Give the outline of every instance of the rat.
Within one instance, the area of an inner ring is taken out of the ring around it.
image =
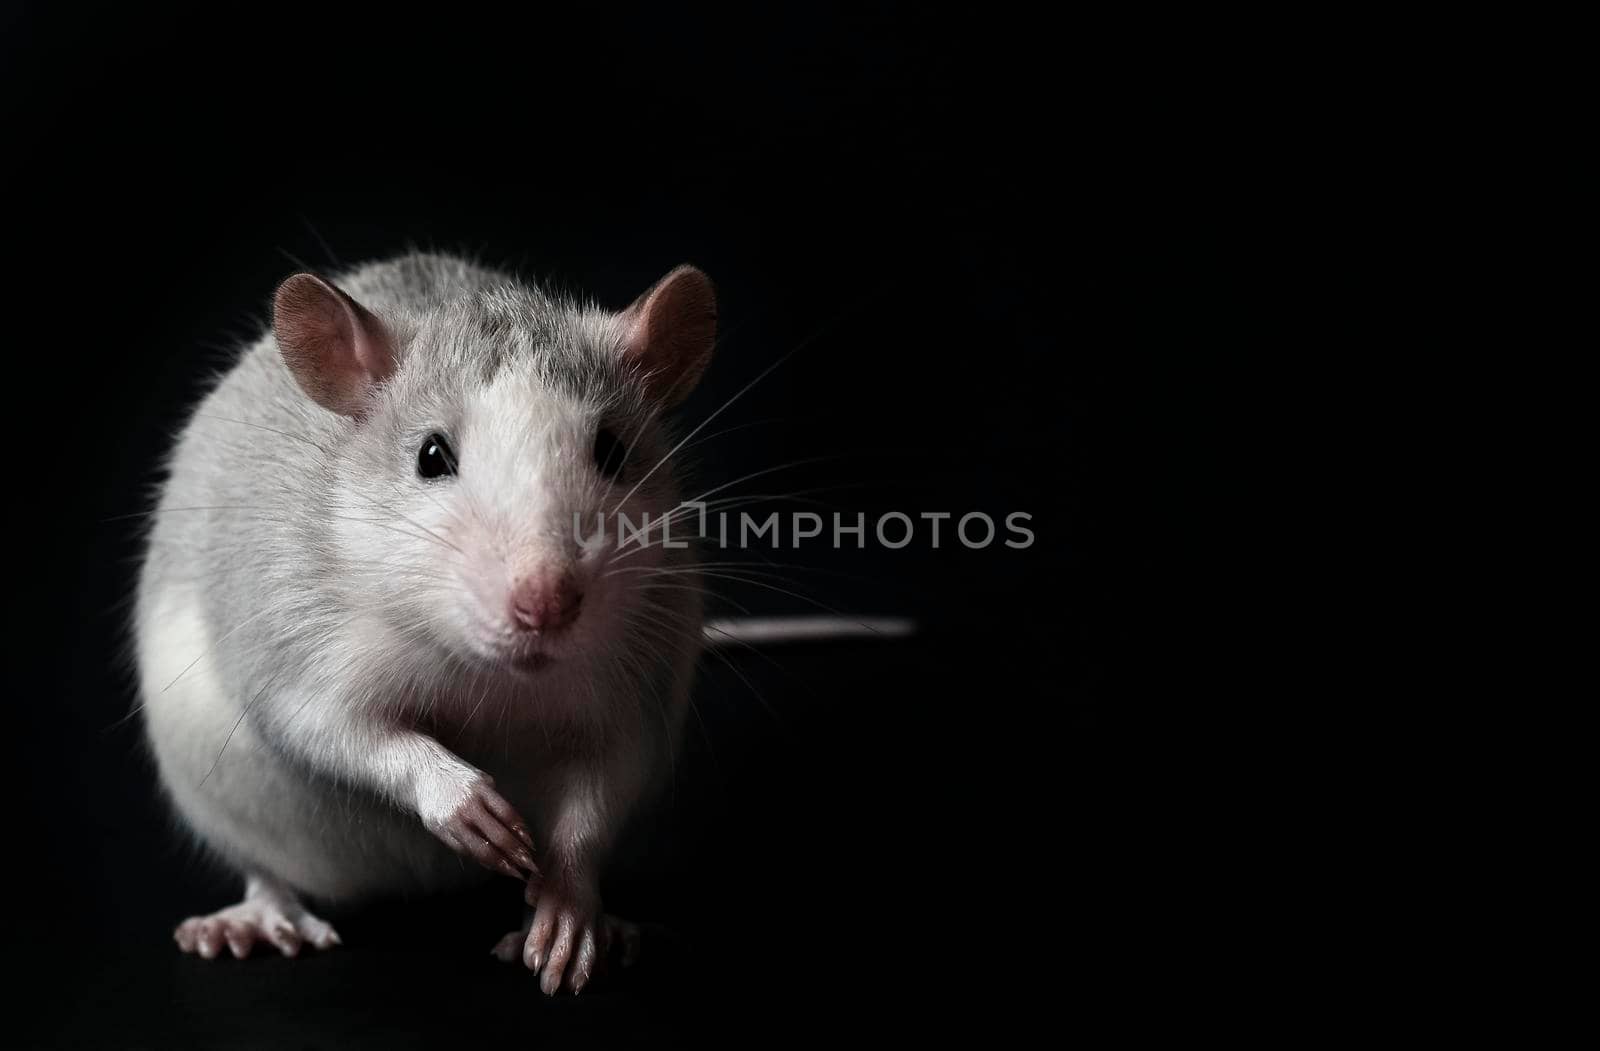
[[[271,325],[210,388],[175,442],[144,551],[134,624],[142,718],[161,784],[184,829],[244,882],[239,903],[177,925],[177,946],[207,959],[271,946],[286,956],[340,944],[339,934],[311,906],[441,891],[499,874],[523,883],[527,920],[491,950],[534,971],[544,992],[583,990],[610,953],[631,960],[639,929],[603,912],[598,877],[624,819],[672,763],[705,626],[693,548],[674,541],[621,544],[606,515],[659,522],[681,503],[667,414],[692,391],[713,355],[717,297],[704,272],[681,265],[619,313],[555,295],[504,273],[449,255],[414,253],[331,277],[297,272],[275,290]]]

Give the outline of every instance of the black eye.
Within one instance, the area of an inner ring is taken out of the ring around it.
[[[431,479],[456,474],[457,462],[456,454],[442,434],[432,433],[424,440],[418,455],[417,469],[419,476],[425,479]]]
[[[621,440],[608,428],[603,427],[597,432],[594,449],[594,460],[599,471],[606,479],[615,479],[621,474],[627,450]]]

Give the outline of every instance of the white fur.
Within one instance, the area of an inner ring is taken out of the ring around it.
[[[146,726],[162,777],[177,812],[205,845],[238,869],[326,899],[426,890],[480,876],[433,837],[469,797],[490,783],[528,819],[541,858],[592,881],[619,823],[672,748],[681,723],[698,635],[699,602],[680,593],[653,595],[603,571],[613,549],[575,545],[572,515],[612,511],[630,488],[599,477],[591,458],[596,427],[609,420],[633,428],[640,474],[668,448],[640,382],[619,359],[612,316],[557,300],[456,259],[410,257],[358,271],[339,282],[381,318],[402,346],[402,364],[360,425],[321,409],[300,392],[269,335],[249,350],[204,402],[178,444],[151,536],[139,593],[137,638]],[[536,643],[555,663],[531,675],[503,659],[528,640],[509,623],[507,592],[522,575],[556,569],[576,571],[586,585],[581,615],[571,631]],[[460,475],[434,483],[415,476],[415,449],[433,429],[448,434],[461,455]],[[628,496],[624,512],[664,514],[678,499],[670,468]],[[629,564],[660,565],[673,554],[656,547]]]
[[[472,807],[508,802],[528,823],[545,878],[523,957],[559,985],[563,950],[543,941],[558,922],[594,925],[599,869],[621,823],[675,749],[702,634],[693,554],[656,544],[627,554],[627,572],[612,572],[617,540],[579,545],[572,522],[599,514],[659,519],[679,504],[672,444],[649,392],[662,377],[636,369],[622,321],[454,258],[415,255],[359,269],[337,283],[375,315],[394,342],[399,367],[360,402],[359,420],[333,414],[303,393],[270,333],[248,349],[207,396],[179,439],[151,529],[138,595],[136,637],[147,735],[174,810],[201,843],[250,882],[274,891],[179,929],[209,939],[229,923],[275,930],[301,915],[295,892],[333,900],[432,890],[485,875],[451,850],[479,850],[460,824]],[[568,630],[533,636],[513,624],[509,596],[519,580],[544,574],[581,582],[581,614]],[[431,480],[418,476],[415,453],[433,432],[446,435],[460,457],[458,474]],[[593,460],[600,426],[625,434],[630,464],[619,479],[605,479]],[[744,637],[773,639],[785,625],[753,625]],[[817,624],[789,624],[787,633],[816,634]]]

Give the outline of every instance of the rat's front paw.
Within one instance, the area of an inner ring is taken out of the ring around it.
[[[529,881],[525,900],[536,909],[523,947],[523,960],[526,966],[540,975],[540,989],[550,996],[563,986],[576,994],[589,982],[600,962],[602,933],[599,895],[593,888],[580,883],[556,880],[544,881],[536,877]]]
[[[530,849],[533,845],[525,822],[512,805],[493,789],[493,780],[482,773],[464,785],[453,789],[436,790],[419,802],[419,812],[426,827],[454,851],[472,858],[485,867],[519,880],[539,875]]]

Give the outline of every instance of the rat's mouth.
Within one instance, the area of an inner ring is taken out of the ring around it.
[[[512,671],[524,675],[531,675],[542,672],[558,660],[557,654],[551,652],[551,647],[541,640],[526,638],[509,638],[503,637],[481,637],[470,641],[469,648],[473,656],[488,669]]]
[[[556,659],[549,654],[541,651],[520,651],[508,656],[508,663],[517,670],[529,673],[536,673],[549,666]]]

